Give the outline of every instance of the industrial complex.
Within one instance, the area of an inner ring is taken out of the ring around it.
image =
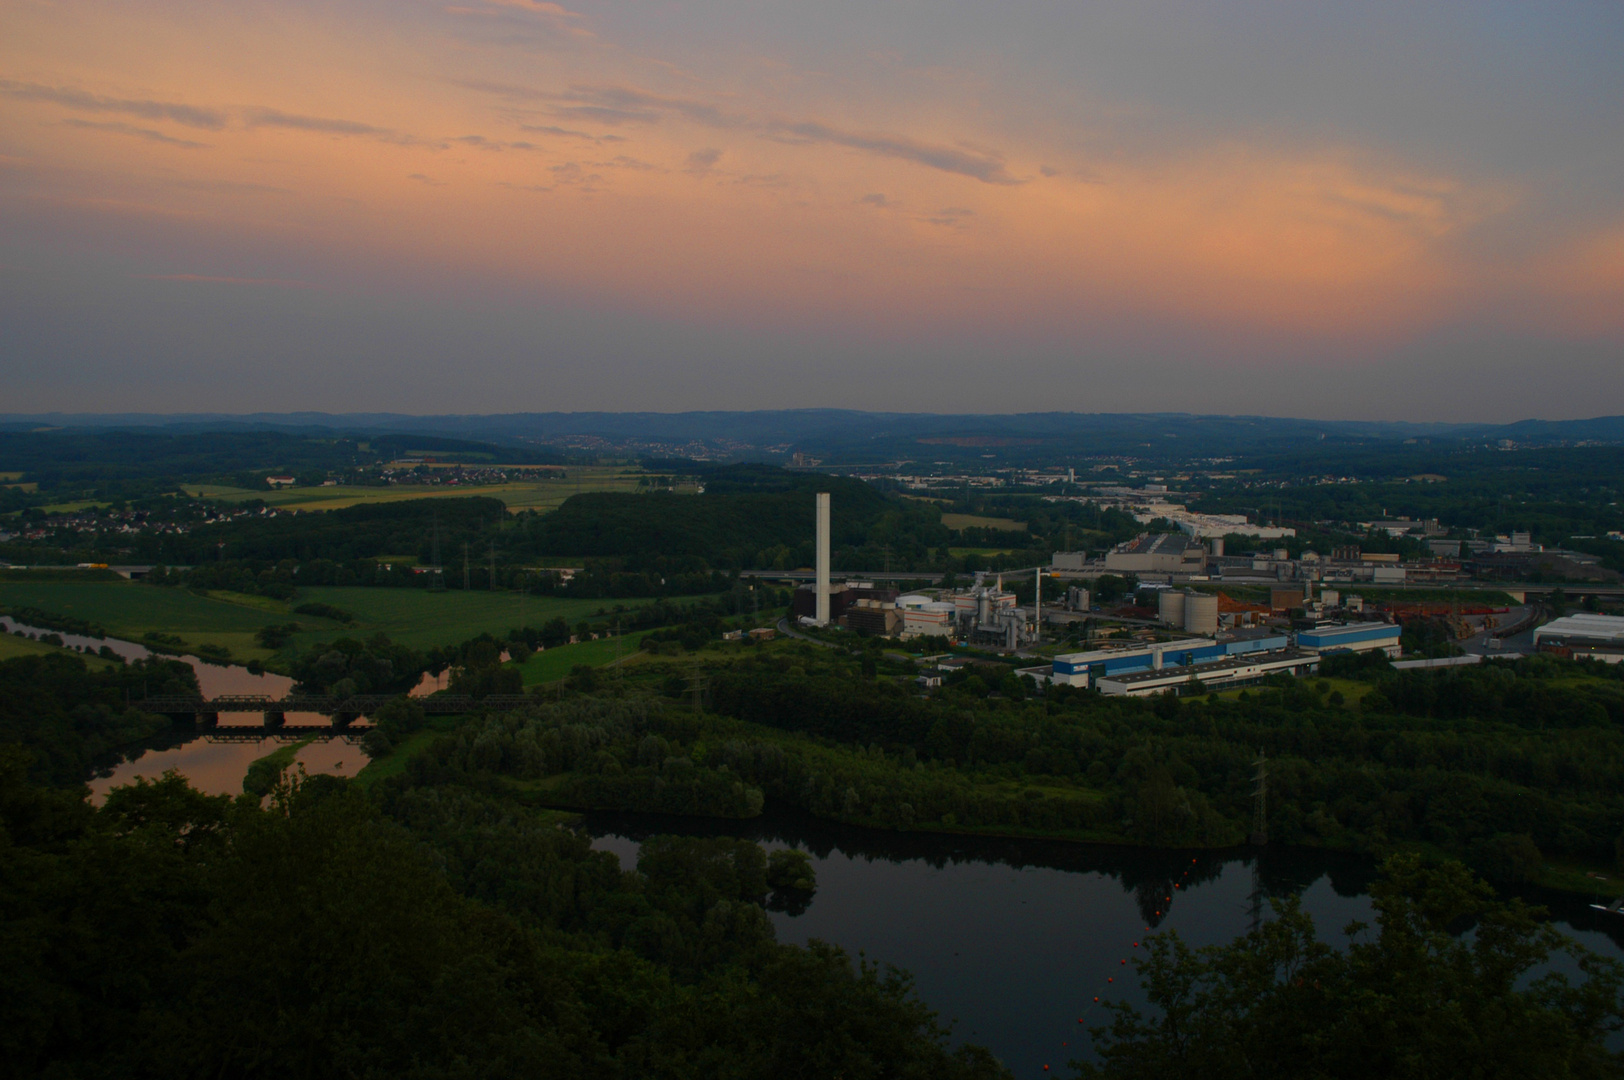
[[[1057,595],[1044,620],[1043,578],[1075,578],[1090,569],[1162,578],[1148,586],[1156,595],[1155,618],[1138,620],[1140,630],[1118,629],[1128,640],[1108,640],[1089,650],[1054,655],[1046,664],[1022,667],[1019,672],[1043,682],[1126,696],[1234,686],[1281,674],[1301,675],[1316,671],[1323,656],[1348,652],[1380,652],[1395,659],[1400,655],[1400,625],[1356,616],[1363,606],[1358,597],[1317,586],[1330,563],[1302,576],[1303,560],[1270,560],[1246,568],[1270,572],[1270,604],[1260,610],[1221,610],[1219,594],[1193,587],[1173,588],[1171,582],[1209,580],[1209,563],[1222,557],[1222,540],[1213,541],[1213,551],[1182,533],[1143,535],[1107,553],[1099,564],[1058,552],[1050,567],[1032,569],[1033,602],[1022,605],[1000,575],[978,574],[970,588],[903,593],[871,581],[831,582],[829,563],[830,502],[828,494],[817,494],[816,580],[797,589],[791,609],[802,624],[815,627],[839,626],[868,635],[901,639],[938,639],[1034,660],[1045,631],[1090,619],[1090,591],[1078,584],[1050,582]],[[1576,618],[1551,624],[1564,648],[1624,652],[1624,619]],[[1292,573],[1278,573],[1289,562]]]

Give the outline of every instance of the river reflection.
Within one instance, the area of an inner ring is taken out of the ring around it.
[[[240,795],[244,777],[251,762],[309,734],[273,736],[243,724],[234,731],[223,724],[219,730],[198,734],[188,734],[175,739],[155,741],[127,753],[126,759],[109,766],[89,781],[93,802],[100,804],[112,788],[133,782],[139,777],[154,781],[171,768],[182,774],[194,788],[209,794]],[[298,750],[294,760],[310,774],[322,773],[347,777],[355,776],[368,762],[359,745],[360,734],[323,734]]]
[[[255,760],[312,732],[272,733],[265,728],[262,713],[222,713],[216,728],[197,731],[182,729],[121,750],[114,759],[101,763],[90,783],[93,801],[100,803],[112,788],[141,778],[156,779],[171,768],[184,775],[193,786],[209,794],[239,794],[248,766]],[[291,677],[269,672],[254,674],[243,667],[209,662],[193,655],[174,657],[190,665],[206,698],[234,695],[262,695],[277,699],[288,696],[296,683]],[[322,731],[296,754],[295,762],[311,774],[322,773],[347,777],[356,775],[368,760],[359,748],[359,739],[369,725],[363,718],[340,730]],[[67,648],[97,654],[104,646],[128,662],[156,655],[143,645],[110,637],[102,639],[41,629],[0,616],[0,630],[34,636],[56,634]],[[330,718],[320,713],[287,712],[283,718],[290,727],[330,727]],[[441,688],[435,677],[425,674],[411,693],[419,697]]]
[[[635,865],[639,843],[655,833],[737,836],[773,847],[799,847],[814,858],[819,889],[803,912],[770,912],[781,941],[800,944],[818,938],[911,971],[923,1000],[956,1023],[954,1039],[986,1044],[1021,1077],[1060,1073],[1065,1062],[1086,1053],[1088,1027],[1103,1025],[1109,1017],[1092,999],[1144,1002],[1131,963],[1146,932],[1174,929],[1191,946],[1227,943],[1269,915],[1268,898],[1298,893],[1326,941],[1342,942],[1341,929],[1352,920],[1374,921],[1367,891],[1374,864],[1364,857],[1294,849],[1181,852],[1098,845],[890,832],[842,826],[776,807],[760,819],[730,821],[593,813],[581,825],[601,850],[614,851],[627,868]],[[1528,899],[1548,905],[1560,927],[1603,955],[1624,956],[1624,918],[1593,911],[1582,901],[1559,895],[1530,895]]]

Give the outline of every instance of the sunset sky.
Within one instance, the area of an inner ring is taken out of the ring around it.
[[[1624,3],[1148,2],[910,0],[554,2],[536,0],[0,1],[0,412],[260,410],[455,412],[835,406],[913,411],[1183,411],[1396,419],[1497,420],[1624,413]]]

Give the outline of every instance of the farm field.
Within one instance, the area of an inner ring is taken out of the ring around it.
[[[367,637],[380,632],[416,648],[455,644],[484,632],[501,635],[520,625],[538,626],[560,615],[573,624],[613,605],[605,601],[526,597],[504,592],[443,592],[353,587],[307,588],[291,603],[224,593],[202,594],[125,581],[81,582],[34,582],[0,581],[0,605],[38,608],[49,613],[73,616],[103,626],[110,635],[139,642],[148,631],[178,637],[187,651],[208,644],[226,648],[237,663],[253,659],[273,665],[278,654],[260,646],[254,635],[265,626],[297,622],[303,629],[289,638],[292,651],[341,637]],[[292,612],[293,607],[309,602],[324,603],[354,615],[354,625]],[[629,608],[649,601],[622,601]]]
[[[185,489],[194,496],[232,502],[262,500],[268,505],[287,509],[315,511],[426,498],[490,497],[502,500],[510,511],[554,509],[573,494],[601,491],[637,492],[639,480],[645,475],[641,470],[617,466],[571,467],[564,479],[542,478],[500,484],[457,486],[439,484],[370,486],[292,487],[269,492],[221,485],[189,484]]]
[[[1027,531],[1027,523],[1007,518],[998,518],[958,513],[943,513],[941,519],[942,524],[948,528],[957,530],[972,527],[1015,532]]]

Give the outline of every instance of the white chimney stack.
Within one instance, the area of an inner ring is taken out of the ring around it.
[[[816,494],[816,595],[815,620],[818,625],[827,626],[830,622],[830,494],[825,492]]]

